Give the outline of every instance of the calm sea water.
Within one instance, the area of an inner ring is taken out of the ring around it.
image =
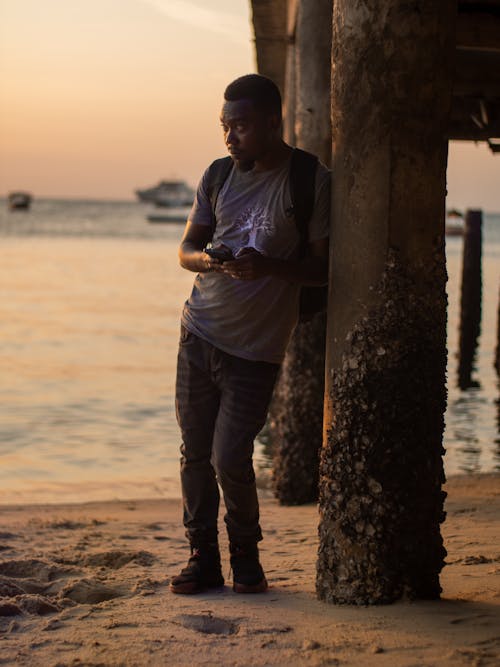
[[[0,266],[0,502],[51,502],[180,495],[178,479],[179,438],[174,409],[174,381],[180,311],[194,277],[179,268],[176,253],[184,224],[147,224],[148,206],[136,203],[48,200],[36,200],[30,212],[8,212],[4,201],[0,201],[0,243],[3,251]],[[447,240],[449,308],[448,406],[445,437],[447,474],[500,470],[499,387],[493,364],[500,265],[500,215],[486,215],[484,233],[483,289],[484,293],[482,330],[477,365],[478,388],[462,391],[456,388],[456,356],[462,239],[453,237]],[[260,469],[270,465],[259,443],[255,455]]]

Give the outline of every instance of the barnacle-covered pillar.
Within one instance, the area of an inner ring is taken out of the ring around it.
[[[275,494],[281,503],[291,505],[314,501],[318,498],[319,451],[322,443],[326,320],[326,312],[321,312],[298,324],[289,344],[271,409],[270,430],[274,450],[273,481]],[[330,85],[331,71],[331,42],[332,0],[317,0],[313,3],[302,0],[296,8],[294,63],[294,133],[296,145],[317,155],[325,165],[329,165],[331,157]]]
[[[331,276],[327,338],[325,436],[320,469],[320,542],[317,569],[317,596],[333,603],[369,604],[390,602],[403,596],[437,599],[440,593],[439,576],[445,554],[440,531],[443,515],[442,437],[445,405],[446,317],[444,230],[447,149],[446,132],[450,112],[456,1],[359,0],[335,0],[333,14],[332,77],[333,186],[332,197]]]

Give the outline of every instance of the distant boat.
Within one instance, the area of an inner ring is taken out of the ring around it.
[[[8,194],[7,198],[8,206],[10,210],[26,210],[30,207],[32,200],[32,196],[30,193],[23,191],[16,191]]]
[[[183,181],[160,181],[158,185],[150,188],[135,190],[136,194],[140,201],[153,203],[157,206],[164,207],[178,207],[189,206],[193,203],[193,199],[195,194],[194,190]]]
[[[464,232],[464,226],[463,213],[456,209],[451,209],[446,212],[445,227],[445,231],[446,235],[451,236],[462,236]]]

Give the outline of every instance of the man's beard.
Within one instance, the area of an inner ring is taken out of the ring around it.
[[[254,166],[254,161],[250,160],[234,160],[236,167],[241,171],[246,172],[251,170]]]

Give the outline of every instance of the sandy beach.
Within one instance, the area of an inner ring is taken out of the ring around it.
[[[220,527],[226,587],[195,596],[175,596],[168,591],[169,578],[185,564],[187,549],[180,521],[180,500],[147,500],[58,505],[2,506],[0,570],[0,664],[52,667],[74,666],[217,665],[297,665],[464,666],[498,666],[500,658],[500,476],[494,474],[452,478],[448,483],[447,520],[443,528],[448,554],[447,565],[442,574],[442,601],[404,602],[378,608],[330,606],[316,600],[314,590],[317,537],[317,506],[281,507],[270,497],[261,498],[264,535],[260,553],[271,587],[264,595],[244,596],[232,593],[224,529]]]

